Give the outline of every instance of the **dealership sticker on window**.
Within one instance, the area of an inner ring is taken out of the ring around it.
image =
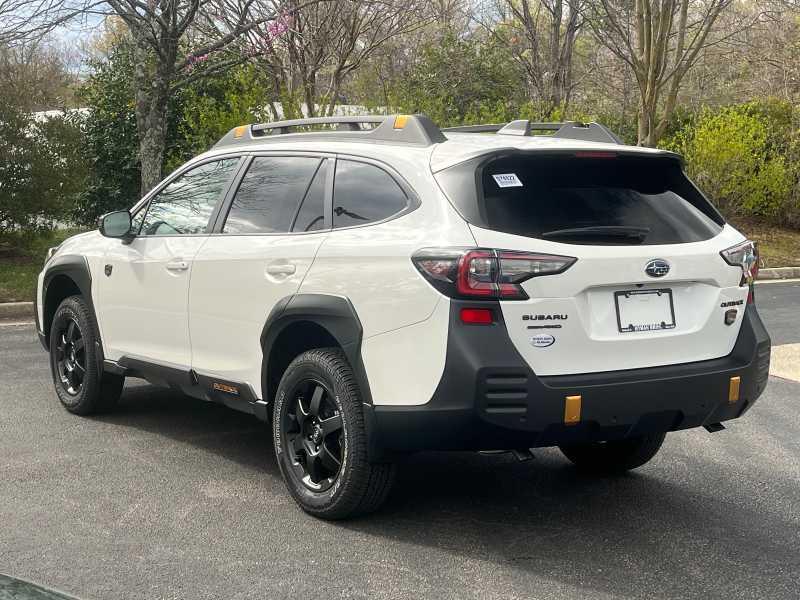
[[[509,173],[505,174],[493,174],[492,176],[500,188],[513,187],[523,187],[523,185],[515,173]]]

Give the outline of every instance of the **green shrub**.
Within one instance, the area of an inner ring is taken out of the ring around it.
[[[181,91],[176,108],[177,138],[167,160],[166,172],[172,171],[190,158],[208,150],[225,134],[234,127],[248,123],[272,120],[267,111],[269,83],[265,76],[253,65],[246,64],[235,68],[222,75],[201,79]]]
[[[93,71],[80,92],[81,98],[88,110],[85,118],[83,156],[88,168],[87,184],[77,200],[74,210],[74,218],[79,223],[91,226],[102,213],[130,207],[140,198],[140,173],[133,87],[133,49],[130,43],[124,41],[112,49],[107,59],[95,61],[91,64]]]
[[[50,229],[58,222],[69,219],[69,207],[84,184],[84,172],[77,150],[80,144],[80,127],[70,116],[61,116],[38,122],[10,102],[0,101],[0,234],[22,230],[39,231]]]
[[[402,112],[427,114],[441,127],[464,124],[508,121],[519,117],[519,111],[525,97],[523,81],[508,53],[507,49],[490,40],[485,40],[476,35],[466,38],[460,38],[452,34],[447,34],[439,41],[425,45],[421,50],[419,60],[408,68],[392,93],[393,103]]]
[[[751,103],[723,108],[715,112],[705,109],[692,125],[691,121],[671,138],[665,140],[662,146],[682,153],[686,160],[689,175],[720,209],[725,215],[752,217],[785,223],[799,218],[796,191],[797,168],[789,160],[790,146],[788,137],[778,138],[773,134],[773,124],[768,115],[755,104]]]

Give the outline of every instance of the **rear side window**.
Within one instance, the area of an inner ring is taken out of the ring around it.
[[[348,160],[338,159],[336,165],[336,171],[334,183],[333,216],[333,227],[339,228],[365,224],[386,219],[408,208],[409,201],[404,191],[386,171],[372,164]]]
[[[259,233],[284,233],[290,231],[301,202],[308,190],[322,159],[314,157],[293,157],[255,157],[240,184],[232,203],[223,229],[224,233],[254,234]]]
[[[652,245],[694,242],[709,239],[721,231],[721,218],[685,176],[676,160],[669,158],[634,157],[591,157],[514,155],[493,160],[478,168],[476,194],[465,194],[463,177],[469,178],[475,187],[475,174],[461,173],[462,180],[457,185],[452,175],[437,176],[448,194],[467,220],[479,226],[502,232],[565,243],[584,244]]]

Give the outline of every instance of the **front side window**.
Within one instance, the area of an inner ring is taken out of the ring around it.
[[[405,193],[395,180],[384,170],[372,164],[340,159],[337,163],[334,183],[333,218],[333,228],[339,228],[365,224],[386,219],[406,209],[409,202]]]
[[[210,217],[227,186],[239,162],[239,157],[205,163],[189,170],[170,183],[151,199],[142,223],[140,235],[176,235],[197,234],[206,232]]]
[[[321,159],[316,157],[291,156],[287,157],[255,157],[252,162],[236,193],[223,229],[224,233],[254,234],[259,233],[283,233],[290,232],[301,202],[312,185],[312,180],[320,165]]]
[[[293,224],[292,229],[293,232],[302,232],[317,231],[325,228],[324,207],[325,189],[328,171],[333,162],[330,160],[323,160],[303,200]]]

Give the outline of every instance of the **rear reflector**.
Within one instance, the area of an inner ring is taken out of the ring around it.
[[[730,378],[729,391],[729,403],[734,403],[739,400],[741,379],[738,375]]]
[[[463,323],[472,324],[493,324],[493,317],[491,309],[475,308],[462,308],[460,312],[460,318]]]
[[[564,424],[569,425],[579,423],[581,416],[581,406],[582,398],[579,394],[574,396],[565,396]]]

